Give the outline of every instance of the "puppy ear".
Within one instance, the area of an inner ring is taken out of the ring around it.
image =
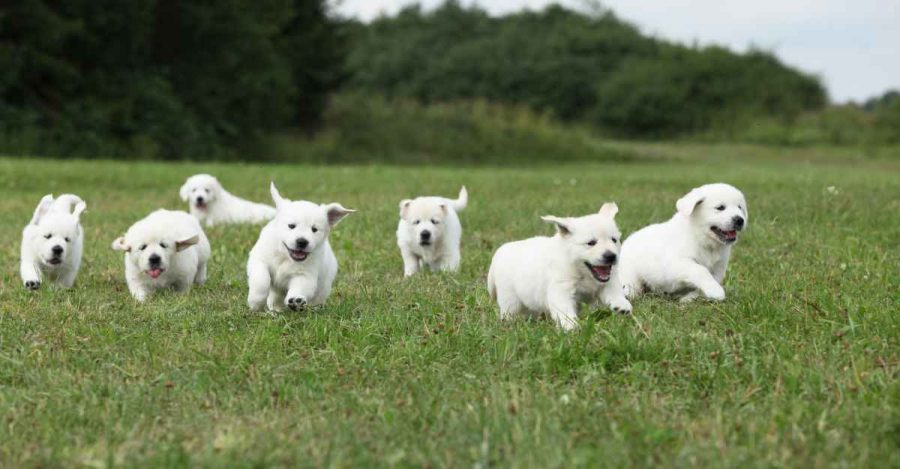
[[[443,213],[446,214],[448,209],[447,204],[445,204],[443,203],[439,205]]]
[[[86,203],[83,201],[76,204],[72,214],[76,219],[80,221],[80,217],[82,213],[86,210]]]
[[[270,184],[270,192],[276,209],[279,210],[285,205],[290,202],[289,200],[282,198],[273,181]]]
[[[553,223],[557,226],[557,230],[560,235],[564,237],[570,235],[571,231],[568,225],[568,219],[548,215],[540,217],[542,220],[548,222]]]
[[[332,203],[323,206],[327,213],[328,221],[329,225],[333,227],[345,217],[351,213],[355,212],[355,210],[349,209],[344,208],[341,204],[337,203]]]
[[[46,194],[41,200],[37,206],[33,215],[31,222],[32,225],[37,225],[42,217],[47,213],[54,200],[53,195],[51,194]]]
[[[695,188],[676,202],[676,208],[678,212],[685,216],[690,216],[693,212],[697,205],[703,202],[704,198],[699,188]]]
[[[618,205],[614,202],[607,202],[602,205],[598,213],[602,215],[608,216],[613,219],[618,212]]]
[[[190,177],[181,187],[179,191],[180,198],[184,201],[188,201],[188,200],[190,193],[190,187],[189,185]]]
[[[199,241],[199,235],[195,235],[191,237],[180,241],[176,241],[176,252],[179,252],[185,249],[198,243]]]
[[[410,206],[412,201],[411,199],[405,199],[400,202],[399,206],[400,210],[400,217],[405,220]]]
[[[112,243],[111,248],[114,250],[123,251],[127,253],[131,251],[131,247],[127,243],[124,237],[119,237]]]

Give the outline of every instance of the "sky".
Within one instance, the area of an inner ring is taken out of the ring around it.
[[[745,51],[750,46],[773,52],[784,62],[821,78],[833,102],[862,101],[891,89],[900,89],[900,0],[603,0],[600,4],[610,9],[618,16],[635,24],[646,34],[687,44],[724,45],[736,51]],[[393,14],[405,5],[419,3],[428,9],[440,4],[444,0],[331,0],[335,13],[368,21],[382,14]],[[588,9],[591,0],[461,0],[464,5],[476,4],[494,14],[501,14],[525,9],[539,9],[551,3],[558,3],[578,9]]]

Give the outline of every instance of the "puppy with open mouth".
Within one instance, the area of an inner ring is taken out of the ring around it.
[[[270,220],[275,216],[275,209],[271,206],[246,200],[236,196],[227,191],[215,177],[207,174],[199,174],[189,177],[180,189],[179,194],[183,201],[188,202],[191,214],[207,226],[232,223],[259,223]]]
[[[80,223],[80,217],[86,208],[85,202],[77,196],[70,194],[65,194],[55,199],[50,193],[42,198],[35,210],[32,219],[23,231],[21,247],[20,272],[25,288],[36,291],[46,278],[52,285],[62,288],[72,288],[80,268],[83,249],[83,230]]]
[[[346,216],[354,212],[338,203],[321,205],[306,201],[293,201],[283,198],[272,182],[270,189],[276,210],[276,217],[264,227],[257,242],[250,252],[247,267],[249,289],[248,304],[251,310],[260,310],[265,305],[269,311],[277,311],[285,307],[295,311],[304,309],[308,305],[313,306],[323,304],[330,294],[338,268],[337,260],[328,241],[329,232]]]
[[[400,219],[396,234],[404,265],[404,276],[412,276],[424,266],[433,271],[457,271],[461,260],[460,245],[462,230],[458,215],[467,205],[468,197],[466,188],[462,187],[456,200],[439,197],[419,197],[415,199],[407,199],[400,202]]]
[[[632,234],[623,244],[621,259],[621,272],[626,295],[632,297],[649,292],[662,293],[688,302],[701,295],[708,299],[717,301],[725,299],[723,283],[732,248],[747,225],[748,219],[747,203],[742,192],[729,184],[717,183],[696,187],[676,202],[676,214],[666,222],[648,226]]]
[[[126,282],[130,292],[137,301],[142,302],[156,289],[171,288],[178,292],[187,292],[193,284],[202,285],[207,279],[207,267],[211,254],[210,244],[197,219],[185,212],[160,209],[152,213],[129,228],[125,235],[116,239],[112,244],[112,249],[124,252]]]
[[[556,225],[557,233],[552,237],[537,237],[504,244],[495,253],[488,273],[487,288],[492,298],[498,302],[501,319],[508,319],[522,313],[547,314],[564,330],[574,329],[578,324],[577,316],[581,304],[603,303],[614,311],[626,314],[633,308],[624,295],[616,269],[621,236],[614,219],[618,209],[616,203],[605,203],[596,214],[574,218],[547,216],[541,218]]]

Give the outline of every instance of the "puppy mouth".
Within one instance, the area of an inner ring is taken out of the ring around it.
[[[302,262],[308,257],[309,253],[300,249],[292,249],[285,244],[285,248],[287,249],[292,260],[298,262]]]
[[[427,240],[423,240],[418,244],[421,246],[427,247],[432,245],[432,242]]]
[[[738,236],[738,230],[723,230],[713,225],[710,229],[715,235],[718,240],[726,244],[732,243],[736,241]]]
[[[585,262],[585,264],[589,270],[592,276],[599,282],[604,283],[609,281],[611,275],[612,265],[595,265]]]
[[[207,208],[207,202],[203,201],[195,201],[195,207],[199,209],[204,210]]]
[[[47,264],[52,265],[54,266],[59,265],[63,262],[63,259],[59,257],[54,257],[46,261]]]
[[[153,279],[158,279],[165,271],[166,270],[159,267],[151,267],[151,268],[145,271],[145,273]]]

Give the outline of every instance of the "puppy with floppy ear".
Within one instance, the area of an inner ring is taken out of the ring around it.
[[[83,248],[83,230],[80,224],[80,217],[86,208],[85,202],[76,195],[66,194],[54,199],[51,193],[42,198],[35,210],[33,217],[23,231],[21,246],[20,273],[25,287],[30,290],[37,290],[45,277],[52,285],[64,288],[72,288],[80,268]]]
[[[740,233],[747,227],[748,213],[744,195],[737,189],[727,184],[718,183],[705,185],[693,189],[676,202],[677,213],[666,222],[648,226],[632,234],[623,244],[621,260],[621,271],[626,294],[630,297],[646,292],[655,292],[677,297],[684,301],[689,301],[701,295],[711,300],[724,300],[725,294],[723,283],[732,248]]]
[[[152,213],[129,228],[125,235],[116,239],[112,244],[112,249],[124,252],[126,282],[130,292],[137,301],[142,302],[153,292],[159,289],[172,289],[178,292],[187,292],[193,284],[202,285],[207,279],[207,267],[211,254],[210,244],[197,219],[182,211],[172,211],[160,209]]]
[[[322,305],[330,294],[338,268],[337,261],[327,238],[331,231],[345,216],[356,211],[344,208],[339,202],[321,205],[306,201],[292,201],[282,197],[273,183],[269,186],[276,209],[276,217],[262,229],[259,239],[250,252],[247,267],[249,289],[248,304],[251,310],[260,310],[265,305],[269,311],[277,311],[284,307],[294,310],[302,310],[308,305]]]
[[[268,205],[251,202],[238,197],[226,191],[215,177],[207,174],[197,174],[189,178],[180,189],[179,194],[181,198],[189,204],[191,214],[207,226],[213,226],[217,224],[238,223],[258,223],[270,220],[275,216],[275,209]]]
[[[576,218],[563,218],[544,215],[543,220],[557,225],[557,234],[552,237],[537,237],[504,244],[494,254],[487,280],[487,288],[492,298],[498,302],[501,319],[508,319],[520,314],[547,314],[564,330],[572,330],[578,325],[577,316],[582,302],[592,305],[602,303],[618,313],[629,314],[632,309],[623,292],[616,268],[621,236],[614,219],[618,209],[615,203],[605,203],[598,213]]]
[[[463,186],[460,191],[458,198],[454,200],[441,197],[423,197],[403,200],[400,204],[400,219],[397,230],[397,242],[404,264],[404,276],[412,276],[423,266],[433,270],[454,271],[458,270],[461,257],[460,252],[460,243],[462,229],[457,213],[466,207],[468,199],[467,189]]]

